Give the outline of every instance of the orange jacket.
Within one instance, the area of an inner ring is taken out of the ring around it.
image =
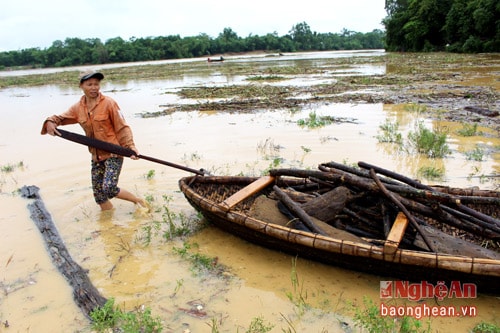
[[[43,124],[41,134],[47,134],[46,121],[53,121],[57,126],[66,125],[79,123],[84,130],[86,136],[125,147],[134,150],[136,150],[131,129],[127,124],[122,114],[118,105],[112,98],[105,96],[100,93],[98,101],[92,110],[88,110],[85,96],[81,97],[80,101],[71,106],[67,111],[59,115],[54,115],[47,118]],[[88,147],[94,161],[101,161],[113,156],[117,155],[90,147]]]

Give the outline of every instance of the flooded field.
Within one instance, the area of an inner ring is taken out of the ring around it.
[[[360,332],[353,319],[357,309],[364,310],[366,298],[380,304],[379,291],[380,281],[388,278],[359,273],[298,258],[251,244],[215,228],[198,218],[177,187],[178,180],[189,173],[144,160],[126,160],[120,181],[121,186],[151,201],[153,209],[149,213],[114,199],[115,210],[103,214],[94,202],[90,187],[90,156],[85,147],[59,138],[39,135],[42,123],[47,116],[64,111],[82,95],[77,87],[51,83],[46,85],[5,87],[0,90],[0,231],[0,332],[91,332],[90,324],[73,301],[71,288],[51,262],[44,243],[26,208],[29,201],[20,197],[16,190],[24,185],[36,185],[73,259],[89,272],[90,279],[103,295],[128,311],[145,306],[162,319],[165,332],[246,332],[259,317],[276,332]],[[488,99],[492,109],[498,111],[498,100],[500,63],[496,55],[450,63],[446,72],[461,75],[460,84],[445,76],[426,81],[424,87],[414,82],[400,83],[400,89],[377,82],[359,86],[371,78],[388,79],[405,70],[382,51],[370,52],[335,52],[272,56],[261,55],[230,57],[223,63],[207,64],[206,58],[130,66],[128,79],[118,78],[117,65],[100,67],[107,78],[102,82],[101,92],[116,99],[133,130],[139,153],[198,169],[202,168],[215,175],[260,175],[273,166],[315,168],[319,163],[329,161],[352,164],[362,160],[429,183],[460,187],[473,186],[498,190],[500,169],[500,144],[498,118],[482,119],[472,136],[458,134],[464,127],[463,114],[446,117],[447,112],[430,112],[434,104],[453,114],[467,103],[484,107]],[[421,119],[427,127],[446,129],[451,155],[433,160],[380,141],[382,124],[396,121],[404,138]],[[424,318],[422,323],[430,322],[432,332],[467,332],[482,321],[498,324],[500,298],[479,293],[478,299],[425,300],[428,305],[474,306],[478,313],[457,318],[444,317]],[[177,94],[187,89],[225,88],[257,89],[263,93],[284,88],[295,95],[277,103],[277,97],[264,96],[248,102],[244,96],[201,96],[183,99]],[[172,216],[195,224],[197,231],[190,235],[166,240],[161,233],[168,230],[166,220]],[[189,255],[194,253],[209,257],[225,268],[217,273],[197,269]],[[433,72],[430,62],[421,68],[410,62],[406,71],[417,76]],[[339,120],[322,126],[307,126],[312,116]],[[438,179],[426,179],[421,172],[423,167],[442,170]],[[0,74],[13,77],[29,74],[52,75],[53,70]],[[347,75],[350,81],[338,91],[326,90],[338,86]],[[225,109],[211,102],[231,101],[231,108]],[[144,75],[151,65],[161,78]],[[464,99],[461,94],[476,91],[477,99]],[[454,87],[459,91],[454,104],[451,92],[439,97]],[[296,269],[300,288],[294,286],[291,276]],[[419,96],[417,101],[405,97],[410,90]],[[79,126],[66,126],[66,130],[81,133]],[[161,226],[160,234],[150,233],[157,224]]]

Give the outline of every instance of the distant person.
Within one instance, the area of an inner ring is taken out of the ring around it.
[[[101,72],[89,71],[79,75],[79,86],[84,94],[77,103],[73,105],[65,112],[59,115],[50,116],[44,121],[41,134],[62,135],[56,130],[59,125],[80,124],[85,132],[86,136],[128,148],[134,151],[137,156],[133,155],[132,159],[137,160],[139,154],[134,144],[132,131],[121,113],[118,104],[111,98],[100,93],[100,81],[105,77]],[[103,211],[113,209],[110,199],[115,197],[146,207],[145,201],[126,190],[118,187],[118,182],[123,163],[123,157],[91,147],[88,148],[92,156],[91,163],[91,176],[94,199]]]

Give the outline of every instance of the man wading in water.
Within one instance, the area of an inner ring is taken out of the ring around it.
[[[101,72],[90,71],[80,74],[79,85],[84,94],[79,101],[62,114],[49,117],[44,121],[41,134],[61,135],[57,130],[57,126],[80,123],[85,132],[86,136],[128,148],[139,154],[134,144],[132,132],[121,113],[118,104],[111,98],[100,93],[100,81],[105,77]],[[145,201],[126,190],[118,187],[118,182],[123,163],[123,157],[104,151],[89,147],[92,156],[91,165],[91,174],[93,193],[96,203],[104,210],[109,210],[113,208],[110,199],[114,197],[132,202],[146,208],[147,206]],[[140,159],[136,156],[130,157],[135,160]]]

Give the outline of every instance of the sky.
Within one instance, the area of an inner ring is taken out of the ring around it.
[[[0,10],[0,51],[19,50],[29,48],[49,48],[56,39],[63,41],[67,38],[98,38],[103,42],[111,38],[120,37],[124,39],[176,35],[181,37],[196,36],[204,33],[215,39],[225,28],[230,28],[240,37],[255,35],[263,36],[269,33],[277,33],[279,37],[287,34],[296,24],[306,22],[312,31],[320,33],[339,33],[344,29],[363,33],[384,28],[380,21],[387,15],[384,8],[385,0],[305,0],[301,1],[285,0],[140,0],[82,0],[78,1],[64,0],[8,0],[1,3]]]

